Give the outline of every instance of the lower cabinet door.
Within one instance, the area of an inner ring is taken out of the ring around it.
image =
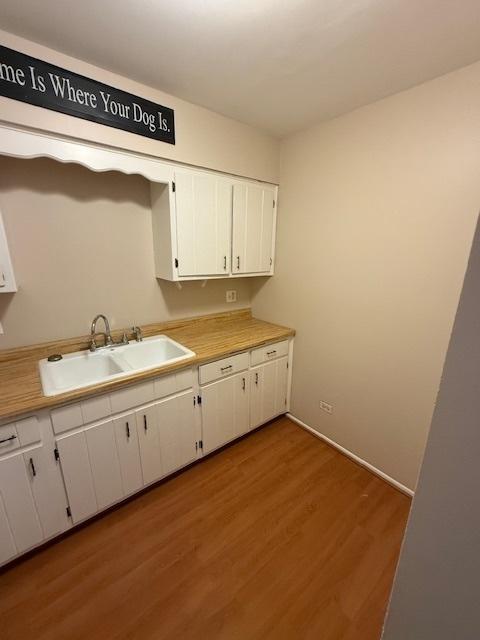
[[[72,518],[74,524],[95,514],[98,510],[85,433],[80,432],[57,439],[57,446],[60,456],[60,461]]]
[[[143,409],[137,410],[135,413],[139,447],[143,479],[143,484],[146,485],[151,483],[158,479],[163,475],[158,428],[156,404]]]
[[[29,480],[37,511],[45,538],[49,538],[67,529],[70,525],[66,512],[67,500],[59,466],[54,457],[53,449],[45,447],[39,447],[24,454],[24,462]]]
[[[2,496],[0,493],[0,565],[5,563],[17,555],[17,551],[8,519]]]
[[[287,386],[288,378],[288,358],[284,357],[257,367],[250,372],[251,380],[250,386],[251,390],[250,424],[253,429],[286,411]]]
[[[122,482],[119,459],[116,445],[113,420],[111,420],[90,428],[85,431],[91,468],[98,508],[103,509],[113,504],[118,501],[124,496]]]
[[[246,433],[250,430],[249,417],[250,393],[250,381],[249,383],[250,372],[246,371],[240,375],[233,377],[234,395],[233,429],[235,438]]]
[[[43,533],[35,506],[27,473],[22,453],[12,457],[0,461],[0,533],[1,537],[0,546],[0,556],[7,560],[11,555],[13,541],[17,553],[21,553],[43,541]]]
[[[249,430],[249,397],[248,372],[244,372],[216,382],[202,388],[202,430],[203,450],[204,454],[212,451]]]
[[[115,436],[119,459],[124,494],[129,495],[141,489],[143,485],[143,481],[135,414],[133,413],[114,419]]]
[[[195,416],[192,392],[190,391],[179,396],[162,401],[156,404],[162,462],[164,475],[170,473],[196,460]]]

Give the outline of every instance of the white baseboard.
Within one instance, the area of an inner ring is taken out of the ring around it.
[[[345,455],[384,480],[403,493],[411,497],[414,495],[414,491],[413,491],[401,483],[394,479],[348,450],[343,447],[326,436],[317,431],[290,413],[286,413],[287,417],[296,423],[304,429],[308,431],[318,438],[324,441]]]

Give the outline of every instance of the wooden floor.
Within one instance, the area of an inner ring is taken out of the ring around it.
[[[165,640],[247,640],[259,639],[378,640],[411,500],[284,417],[196,465],[145,494],[0,574],[0,637],[4,640]]]

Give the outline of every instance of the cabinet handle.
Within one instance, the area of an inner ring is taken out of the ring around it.
[[[227,268],[227,258],[228,257],[224,256],[224,268],[225,272]]]
[[[35,478],[36,474],[36,471],[35,466],[33,460],[33,458],[30,458],[29,461],[30,466],[31,468],[32,474]]]
[[[12,435],[8,437],[0,440],[0,444],[10,441],[17,438],[17,436],[16,435]]]
[[[225,367],[221,367],[220,370],[222,373],[229,370],[233,368],[233,366],[231,365],[229,365]]]
[[[242,379],[242,388],[244,392],[246,389],[246,381],[244,376]]]
[[[255,384],[258,385],[258,380],[259,380],[258,376],[258,372],[256,372],[255,375]]]
[[[240,256],[237,256],[237,270],[240,270]]]
[[[147,421],[147,417],[144,413],[143,420],[144,418],[144,429],[146,433],[148,429]]]
[[[127,420],[126,425],[126,434],[128,440],[130,438],[130,434],[129,423]]]
[[[267,351],[266,355],[269,356],[276,354],[278,352],[275,350],[273,350],[268,352]]]

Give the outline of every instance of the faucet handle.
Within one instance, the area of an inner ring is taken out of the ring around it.
[[[141,328],[138,326],[134,325],[132,328],[133,334],[134,332],[135,339],[137,342],[141,342],[143,340],[143,336]]]
[[[127,335],[125,331],[123,333],[122,340],[122,344],[128,345],[129,343]]]

